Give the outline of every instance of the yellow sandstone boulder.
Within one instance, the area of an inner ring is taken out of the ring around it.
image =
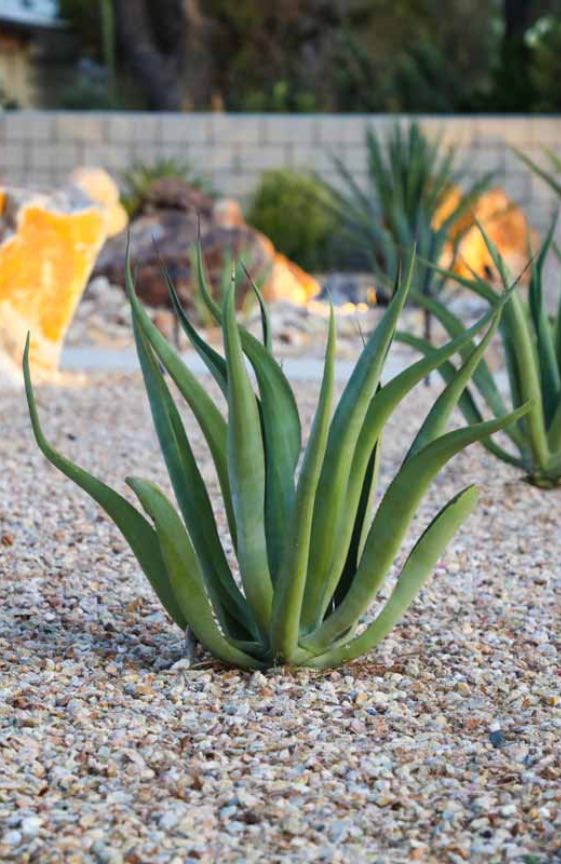
[[[100,168],[81,167],[74,170],[70,176],[70,183],[81,190],[89,199],[100,207],[104,215],[106,222],[107,237],[112,237],[126,229],[128,222],[128,215],[120,201],[120,193],[117,184],[105,170]]]
[[[48,371],[56,371],[63,340],[106,235],[106,223],[102,211],[81,199],[75,200],[71,194],[44,196],[4,189],[1,193],[0,230],[0,347],[19,364],[27,332],[31,332],[31,361],[35,367]]]
[[[485,278],[496,278],[493,262],[482,235],[476,223],[479,222],[499,251],[512,275],[516,277],[523,271],[531,255],[531,248],[537,248],[538,240],[537,235],[530,227],[525,213],[503,190],[497,187],[482,194],[468,213],[453,226],[451,233],[452,242],[461,235],[453,270],[461,276],[470,277],[473,273]],[[433,223],[437,228],[459,203],[461,192],[457,187],[452,187],[449,194],[435,215]],[[452,243],[444,253],[443,266],[449,266],[452,258]]]

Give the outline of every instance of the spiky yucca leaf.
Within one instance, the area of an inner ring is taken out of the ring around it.
[[[501,310],[495,307],[475,325],[384,384],[382,371],[413,276],[414,254],[398,279],[393,302],[366,345],[333,413],[335,338],[334,316],[330,318],[324,373],[317,410],[299,472],[300,420],[291,387],[271,352],[269,322],[261,300],[264,345],[235,322],[233,284],[221,309],[201,286],[207,306],[223,327],[225,357],[204,348],[169,285],[177,312],[226,395],[227,418],[157,330],[136,297],[128,263],[127,278],[136,343],[154,423],[179,510],[155,484],[138,478],[127,479],[147,516],[114,491],[60,455],[46,440],[39,422],[29,371],[28,350],[24,359],[27,398],[37,443],[49,460],[104,507],[124,535],[170,616],[182,628],[188,627],[206,649],[223,662],[247,668],[262,668],[280,663],[321,668],[348,660],[375,646],[407,610],[455,531],[475,506],[477,492],[470,486],[443,506],[411,551],[391,596],[375,619],[360,631],[368,609],[388,573],[431,480],[457,451],[520,419],[527,406],[503,417],[446,433],[446,423],[497,326]],[[431,410],[374,514],[372,510],[384,425],[401,401],[430,371],[449,364],[457,353],[464,360]],[[192,451],[189,436],[159,364],[169,373],[200,427],[215,466],[237,557],[239,576],[231,570],[219,536],[208,492]],[[256,391],[243,356],[255,371]],[[472,341],[482,331],[484,335],[477,347]]]
[[[469,220],[464,219],[480,195],[489,185],[492,175],[488,174],[469,186],[456,202],[448,204],[463,174],[458,168],[455,148],[443,146],[441,138],[429,139],[415,121],[406,128],[396,121],[391,128],[386,141],[372,129],[367,132],[368,182],[366,188],[361,187],[343,161],[335,157],[334,161],[342,186],[328,186],[339,219],[348,231],[351,245],[357,245],[367,255],[376,274],[389,292],[394,284],[399,262],[407,250],[416,243],[419,260],[439,264],[447,244],[451,243],[453,256],[463,233],[469,226]],[[432,267],[418,263],[417,280],[424,294],[438,294],[444,281]]]
[[[505,426],[504,431],[512,446],[507,449],[488,439],[482,443],[497,457],[525,471],[529,482],[545,489],[561,484],[561,324],[561,298],[555,317],[550,317],[546,308],[543,288],[544,264],[552,248],[556,221],[555,219],[539,252],[530,262],[530,281],[527,304],[507,271],[505,263],[483,228],[479,226],[502,283],[501,291],[479,278],[455,278],[485,301],[492,310],[502,304],[504,308],[499,329],[510,394],[510,401],[513,409],[530,402],[532,408],[516,423]],[[481,422],[484,409],[498,419],[505,418],[510,410],[501,393],[501,388],[483,359],[459,401],[459,406],[468,422]],[[418,298],[420,303],[429,307],[451,337],[466,332],[460,320],[437,299]],[[435,350],[428,342],[406,334],[398,334],[398,338],[418,349],[429,359]],[[453,364],[449,362],[438,367],[445,381],[456,374]]]

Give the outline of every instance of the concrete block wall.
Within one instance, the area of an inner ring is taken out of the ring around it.
[[[337,154],[361,185],[367,181],[367,153],[363,136],[369,125],[384,135],[397,118],[377,115],[284,115],[101,113],[21,111],[0,113],[0,179],[12,184],[46,187],[62,183],[71,169],[79,165],[100,165],[117,176],[137,162],[151,163],[164,157],[188,162],[198,172],[208,177],[222,194],[248,201],[263,171],[276,167],[312,168],[331,181],[337,181],[331,157]],[[417,117],[428,133],[442,134],[447,142],[456,144],[468,178],[474,179],[489,170],[497,171],[496,180],[517,202],[527,208],[533,225],[543,231],[558,203],[544,182],[529,172],[510,148],[517,147],[539,160],[546,145],[561,155],[561,117],[461,116]]]

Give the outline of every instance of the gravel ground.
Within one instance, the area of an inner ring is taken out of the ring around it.
[[[194,862],[452,862],[512,862],[551,864],[561,859],[561,680],[559,667],[561,578],[561,490],[544,493],[530,487],[477,446],[458,457],[435,484],[419,518],[424,523],[444,497],[474,479],[482,484],[480,507],[448,549],[431,582],[390,637],[366,659],[329,673],[239,673],[208,662],[191,671],[182,657],[182,636],[165,618],[120,536],[89,499],[46,463],[33,445],[21,393],[0,393],[0,861],[45,864],[190,864]],[[130,472],[162,480],[163,473],[138,377],[113,378],[41,389],[39,399],[46,429],[62,449],[122,488],[121,477]],[[435,394],[422,386],[392,423],[386,438],[383,483],[394,469],[412,424]],[[317,391],[317,384],[298,387],[304,415],[309,418]]]

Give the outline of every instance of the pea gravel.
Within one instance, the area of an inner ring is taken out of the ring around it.
[[[470,481],[482,484],[479,509],[448,549],[433,578],[395,632],[367,659],[327,673],[242,673],[222,668],[202,656],[196,669],[184,659],[182,636],[166,619],[121,537],[91,501],[45,462],[32,441],[22,394],[0,390],[0,861],[51,864],[186,864],[193,862],[451,862],[514,862],[552,864],[561,859],[561,671],[559,662],[561,589],[561,491],[544,493],[524,484],[513,470],[493,460],[478,446],[459,456],[434,485],[417,524],[426,523],[442,500]],[[164,483],[164,474],[139,377],[91,377],[86,385],[69,377],[64,385],[40,388],[39,401],[46,429],[61,449],[121,488],[125,473],[139,473]],[[385,437],[383,484],[388,482],[413,427],[435,393],[423,386],[394,419]],[[297,387],[308,422],[317,394],[317,383]],[[207,460],[204,467],[213,491],[217,488]],[[206,460],[200,439],[195,437],[196,451]]]

